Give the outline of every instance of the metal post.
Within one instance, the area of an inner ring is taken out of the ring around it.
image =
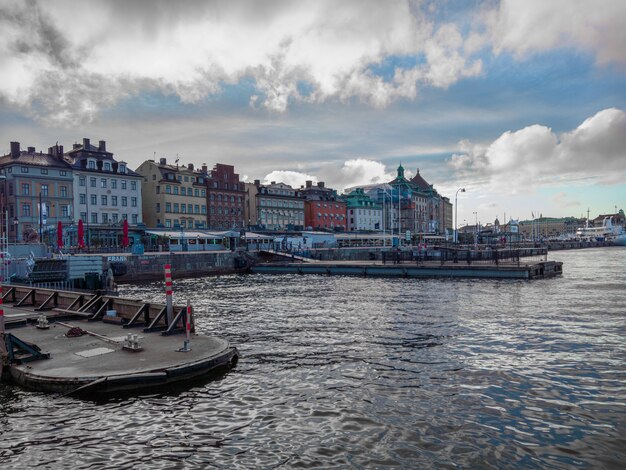
[[[171,264],[165,264],[165,274],[166,296],[166,309],[167,325],[168,327],[172,324],[173,318],[172,288],[171,268]]]
[[[2,287],[0,284],[0,376],[2,372],[2,366],[5,354],[7,354],[5,340],[5,328],[4,311],[2,303]]]

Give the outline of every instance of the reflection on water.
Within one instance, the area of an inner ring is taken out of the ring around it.
[[[378,279],[313,276],[229,276],[175,281],[175,301],[182,304],[188,297],[195,307],[198,331],[226,336],[243,354],[237,368],[215,380],[156,394],[94,402],[31,393],[0,384],[0,466],[13,468],[74,466],[79,468],[112,467],[159,468],[216,466],[221,468],[316,467],[328,468],[401,466],[406,467],[512,467],[551,468],[594,467],[617,468],[626,457],[626,269],[626,248],[554,252],[553,258],[565,261],[563,278],[532,281]],[[122,286],[122,295],[156,301],[165,299],[161,282],[137,286]]]

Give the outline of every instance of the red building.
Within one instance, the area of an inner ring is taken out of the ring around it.
[[[306,187],[301,187],[300,194],[305,201],[305,228],[315,230],[322,229],[338,231],[345,231],[347,222],[346,211],[346,205],[344,201],[338,200],[337,195],[335,190],[325,187],[323,182],[318,182],[316,186],[313,186],[312,181],[306,181]]]
[[[207,174],[206,178],[207,184],[207,204],[208,208],[207,215],[208,228],[213,229],[221,229],[225,230],[240,229],[244,227],[244,204],[246,191],[244,183],[239,181],[239,175],[234,172],[234,166],[217,163],[210,172],[207,172],[207,167],[203,166],[202,171]]]

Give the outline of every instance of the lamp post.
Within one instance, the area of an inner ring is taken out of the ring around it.
[[[15,231],[15,244],[17,245],[18,241],[19,242],[18,238],[19,228],[19,221],[17,217],[14,217],[13,222],[14,227]]]
[[[458,243],[458,233],[457,229],[458,221],[458,193],[461,192],[466,192],[465,188],[460,188],[456,190],[455,199],[455,227],[454,240],[455,244]]]
[[[477,211],[473,211],[475,212],[471,212],[475,215],[475,246],[477,245],[478,229]]]

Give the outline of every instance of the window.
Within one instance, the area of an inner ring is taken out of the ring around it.
[[[203,205],[201,206],[202,210],[202,214],[206,214],[206,205]]]
[[[181,187],[180,190],[180,194],[184,196],[186,195],[186,189],[185,187]]]
[[[86,186],[86,178],[84,176],[80,176],[82,177],[79,177],[79,186],[83,187]]]
[[[194,207],[194,212],[197,214],[199,214],[200,210],[199,205],[196,204]]]
[[[60,170],[60,173],[59,171],[60,176],[66,176],[67,174],[68,173],[64,170]]]
[[[160,204],[158,201],[156,204],[156,212],[159,213],[160,213]]]
[[[173,190],[173,194],[176,195],[180,194],[179,193],[179,188],[176,186],[174,186]]]
[[[119,217],[117,213],[113,213],[112,216],[112,223],[117,224],[118,222]]]
[[[91,195],[90,196],[90,204],[95,206],[96,204],[97,206],[97,195],[93,194]]]
[[[171,213],[171,204],[170,202],[166,202],[166,204],[165,209],[166,213]]]
[[[43,169],[43,167],[40,171],[42,175],[48,174],[48,169]]]
[[[135,197],[131,197],[131,206],[133,207],[137,207],[137,198]]]
[[[106,206],[107,204],[107,195],[102,195],[101,198],[101,205]]]
[[[199,197],[199,189],[195,188],[197,189],[194,189],[194,195],[195,197]]]
[[[106,171],[110,171],[111,169],[111,167],[110,162],[105,162],[104,165],[104,170]]]
[[[90,169],[94,169],[96,168],[96,164],[94,160],[89,160],[88,163],[88,168]]]
[[[91,223],[97,224],[98,222],[98,213],[96,212],[92,212],[91,215]]]
[[[188,213],[193,213],[193,206],[192,204],[188,204]]]
[[[41,195],[44,196],[48,196],[48,185],[46,184],[42,184],[41,187]]]
[[[137,191],[137,182],[135,181],[131,181],[131,190],[135,191],[136,189]]]
[[[166,185],[165,190],[166,194],[171,194],[171,187],[170,185]]]
[[[80,219],[83,220],[87,220],[87,217],[86,212],[81,212],[80,215]]]
[[[127,188],[127,181],[125,180],[121,180],[121,188],[122,190],[126,190]]]
[[[69,210],[70,206],[68,205],[63,205],[62,208],[62,217],[69,217]]]
[[[138,222],[138,214],[132,214],[131,217],[131,223],[136,225]]]
[[[166,219],[166,220],[165,224],[166,228],[170,228],[172,227],[171,220],[172,219]]]
[[[119,167],[119,173],[126,173],[126,165],[122,164],[120,164]],[[123,189],[125,189],[124,187]]]
[[[127,205],[127,198],[126,196],[122,196],[121,199],[121,206],[126,207]]]
[[[182,214],[186,213],[186,206],[185,204],[181,204],[180,209],[181,209],[181,213],[184,213]]]
[[[179,174],[177,178],[179,182],[182,182],[182,176],[180,175]]]
[[[101,178],[101,188],[107,188],[107,182],[106,178]]]
[[[206,196],[206,191],[207,190],[203,189],[201,191],[201,196],[204,197]]]
[[[90,180],[90,187],[95,188],[96,186],[96,179],[95,177],[91,177]]]
[[[156,179],[156,174],[153,174],[152,176],[152,180],[155,181]]]
[[[118,204],[118,196],[111,196],[111,205],[113,206],[117,206]]]
[[[79,204],[83,205],[86,204],[86,194],[82,194],[82,192],[79,196]]]
[[[27,216],[27,217],[31,215],[31,208],[30,204],[23,204],[22,207],[22,216]]]
[[[111,179],[111,189],[117,189],[117,180],[115,179]]]
[[[29,168],[24,166],[22,166],[21,169],[21,173],[27,173],[29,172]]]
[[[68,190],[67,186],[61,186],[60,189],[60,193],[61,197],[66,198],[68,195]]]
[[[102,223],[106,224],[107,222],[108,224],[108,213],[103,213],[102,216]]]
[[[187,176],[185,176],[184,179],[185,182],[189,182],[189,177]]]
[[[156,194],[160,194],[160,186],[156,186]]]
[[[178,213],[179,211],[179,205],[178,203],[174,203],[173,205],[173,209],[174,213]]]
[[[30,185],[27,183],[22,183],[22,194],[23,196],[27,196],[30,195]]]

